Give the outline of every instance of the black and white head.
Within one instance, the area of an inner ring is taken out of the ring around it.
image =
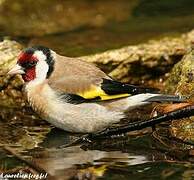
[[[43,46],[32,46],[34,47],[27,48],[22,51],[18,57],[17,64],[7,73],[10,74],[21,74],[24,81],[26,82],[30,82],[35,80],[40,82],[45,80],[46,79],[50,76],[54,69],[54,52],[48,48]]]

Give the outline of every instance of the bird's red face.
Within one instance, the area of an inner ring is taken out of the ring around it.
[[[7,73],[10,74],[21,74],[23,79],[25,82],[29,82],[31,81],[36,80],[40,82],[44,80],[49,77],[53,70],[54,60],[51,54],[50,48],[49,50],[48,48],[41,46],[36,46],[34,47],[28,48],[21,52],[18,58],[17,64]]]
[[[28,82],[34,80],[36,77],[36,68],[35,68],[38,61],[38,58],[34,55],[30,53],[27,53],[24,52],[20,53],[20,54],[18,58],[17,64],[22,67],[22,68],[24,72],[23,74],[22,72],[22,77],[25,82]]]

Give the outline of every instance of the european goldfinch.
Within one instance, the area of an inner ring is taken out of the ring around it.
[[[92,133],[100,131],[125,118],[125,111],[143,105],[153,102],[158,102],[169,101],[178,102],[183,100],[178,96],[158,94],[153,91],[153,89],[144,88],[119,82],[114,80],[94,65],[77,58],[72,58],[59,55],[48,48],[41,46],[35,46],[23,50],[20,54],[16,65],[7,74],[21,74],[24,81],[24,86],[23,90],[27,100],[36,113],[40,114],[40,117],[46,120],[55,126],[64,130],[71,132],[88,133]]]

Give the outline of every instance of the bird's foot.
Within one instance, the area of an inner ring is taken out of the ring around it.
[[[79,145],[85,143],[92,143],[92,140],[90,138],[90,134],[88,134],[81,136],[81,137],[74,141],[64,145],[60,146],[61,149],[73,146]]]

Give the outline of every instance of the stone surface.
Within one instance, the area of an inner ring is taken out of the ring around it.
[[[10,67],[14,65],[16,61],[16,57],[21,49],[22,49],[22,46],[18,43],[14,41],[7,40],[3,40],[5,41],[0,42],[0,71],[1,75],[4,71],[7,71]]]
[[[130,81],[131,76],[133,80],[137,75],[137,77],[146,75],[146,77],[154,74],[155,77],[160,74],[164,74],[164,73],[168,72],[172,65],[179,61],[191,45],[194,40],[194,30],[177,38],[164,38],[160,40],[152,40],[147,43],[133,46],[129,46],[121,48],[122,49],[111,50],[105,52],[85,57],[82,58],[90,62],[95,63],[98,65],[112,77],[124,81]]]
[[[194,97],[194,46],[191,46],[191,49],[188,50],[188,52],[183,58],[180,62],[175,65],[170,74],[169,78],[166,83],[166,88],[168,92],[183,95],[193,95]],[[193,98],[192,96],[190,97]]]
[[[19,52],[22,48],[22,46],[16,42],[15,41],[5,40],[1,42],[0,43],[0,105],[2,106],[17,107],[24,106],[25,104],[23,99],[22,96],[21,90],[23,82],[22,82],[20,76],[13,77],[5,75],[11,67],[15,65],[16,61],[16,58]]]
[[[192,104],[194,103],[194,46],[191,46],[187,53],[180,62],[175,65],[170,74],[169,78],[166,83],[166,89],[168,93],[173,93],[186,96],[190,99],[187,100]],[[181,121],[173,121],[171,125],[171,129],[170,130],[172,135],[178,138],[185,140],[190,140],[194,141],[194,133],[193,129],[194,125],[194,117],[189,117],[191,118],[184,119]]]

